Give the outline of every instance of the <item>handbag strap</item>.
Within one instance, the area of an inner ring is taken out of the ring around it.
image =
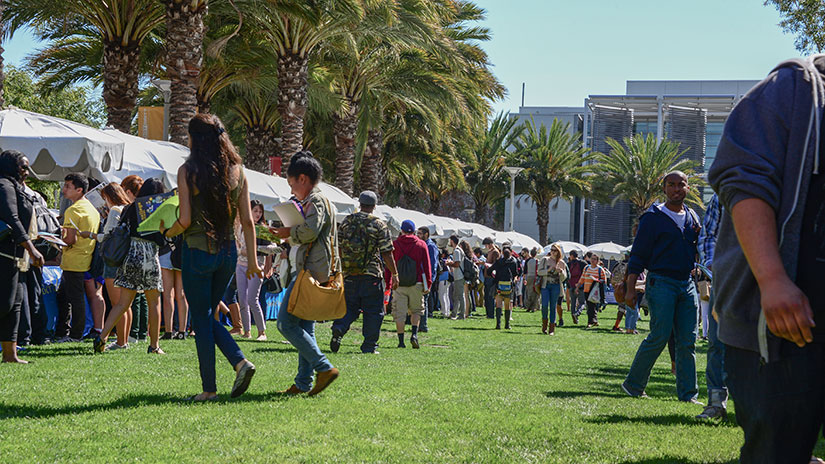
[[[334,244],[337,242],[337,224],[334,215],[331,214],[332,210],[331,205],[328,199],[324,196],[324,200],[327,212],[330,216],[332,222],[331,229],[331,238],[328,242],[330,254],[330,269],[329,274],[331,277],[334,273],[337,265],[337,257]],[[309,245],[305,254],[305,263],[308,258],[311,248],[317,242],[313,240]]]

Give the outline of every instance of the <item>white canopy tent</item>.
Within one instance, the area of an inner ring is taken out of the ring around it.
[[[442,237],[444,233],[433,217],[422,212],[396,207],[395,208],[385,205],[377,205],[375,212],[380,217],[384,217],[391,231],[395,234],[400,233],[401,223],[405,220],[412,220],[416,227],[428,227],[431,237]]]
[[[177,186],[177,170],[189,154],[189,149],[182,145],[174,143],[150,140],[124,133],[116,129],[106,128],[103,132],[123,142],[124,146],[122,169],[118,171],[111,171],[104,176],[109,183],[113,181],[120,182],[126,177],[134,174],[144,178],[158,178],[163,182],[167,189],[171,189]]]
[[[39,179],[62,181],[67,173],[74,172],[81,172],[97,178],[102,178],[111,173],[120,169],[123,162],[124,142],[100,130],[75,122],[14,108],[0,111],[0,150],[18,150],[29,159],[32,171]]]
[[[559,241],[552,243],[561,246],[564,255],[568,255],[572,250],[576,250],[580,258],[589,251],[587,247],[581,244],[576,242],[566,241]],[[549,245],[544,248],[544,254],[549,254],[551,245]]]
[[[513,251],[518,253],[523,249],[531,249],[533,248],[542,249],[541,245],[535,240],[527,235],[512,231],[506,232],[495,232],[495,240],[497,245],[502,245],[506,242],[509,242],[512,246]]]
[[[627,248],[612,242],[604,242],[591,245],[588,247],[589,251],[598,254],[603,259],[621,260]]]

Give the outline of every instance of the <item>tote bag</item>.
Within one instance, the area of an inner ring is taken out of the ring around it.
[[[332,274],[328,282],[323,285],[313,278],[310,272],[305,269],[300,271],[291,292],[288,304],[288,312],[294,316],[304,320],[321,321],[340,319],[346,315],[346,306],[343,277],[341,273],[337,271],[337,259],[334,248],[334,244],[337,237],[337,227],[333,214],[331,218],[333,226],[332,243],[330,243],[330,250],[332,258],[331,265]],[[308,246],[305,258],[305,263],[314,242]],[[327,211],[333,211],[326,199]]]

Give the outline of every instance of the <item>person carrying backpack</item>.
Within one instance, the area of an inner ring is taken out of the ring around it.
[[[396,325],[399,342],[398,347],[405,348],[404,336],[407,314],[410,316],[412,334],[410,340],[412,347],[418,349],[418,328],[422,312],[425,310],[424,296],[428,294],[432,285],[432,276],[428,251],[426,243],[414,234],[416,229],[415,224],[410,220],[404,220],[401,226],[401,234],[393,243],[393,256],[395,260],[398,277],[398,286],[393,293],[393,315]]]
[[[342,269],[345,278],[344,284],[347,312],[344,317],[333,322],[330,350],[335,353],[339,351],[342,339],[362,311],[364,315],[363,330],[364,341],[361,346],[362,353],[376,353],[384,311],[384,265],[391,271],[391,286],[395,288],[398,281],[398,274],[392,254],[393,244],[389,229],[386,223],[373,214],[378,196],[372,191],[364,191],[359,196],[360,210],[348,216],[341,225],[338,233],[342,259]]]

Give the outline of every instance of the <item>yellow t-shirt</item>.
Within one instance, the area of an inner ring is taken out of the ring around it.
[[[100,217],[99,213],[87,199],[82,198],[67,209],[64,215],[63,227],[83,231],[90,231],[93,235],[98,232]],[[85,272],[90,269],[95,244],[94,240],[82,238],[78,234],[76,243],[68,247],[64,248],[61,263],[61,267],[64,271]]]

